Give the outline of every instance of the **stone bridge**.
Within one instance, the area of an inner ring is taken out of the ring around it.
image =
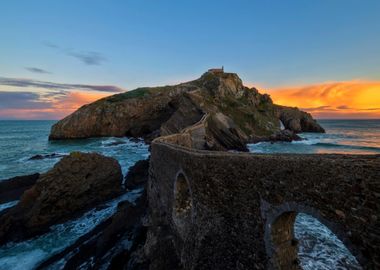
[[[297,213],[306,213],[316,218],[330,229],[346,246],[365,269],[380,269],[380,156],[330,155],[292,155],[282,154],[270,155],[199,150],[174,144],[173,139],[167,140],[160,138],[154,141],[151,146],[150,177],[148,187],[149,209],[149,223],[153,226],[166,228],[178,257],[184,269],[300,269],[297,253],[297,242],[292,229]]]

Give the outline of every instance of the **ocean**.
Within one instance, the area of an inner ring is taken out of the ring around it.
[[[279,142],[273,143],[267,142],[263,142],[255,144],[251,144],[248,146],[250,151],[256,153],[314,153],[325,154],[329,153],[350,154],[380,154],[380,120],[319,120],[318,122],[326,129],[326,133],[303,133],[298,135],[305,140],[290,142]]]
[[[48,141],[48,136],[54,121],[0,121],[0,180],[22,175],[48,171],[60,158],[49,158],[37,160],[29,159],[36,155],[67,154],[73,151],[96,152],[113,157],[118,160],[125,175],[129,168],[137,161],[149,157],[148,146],[141,141],[130,140],[126,138],[99,138],[78,140],[56,141],[52,142]],[[325,153],[380,154],[380,120],[320,120],[321,125],[326,129],[327,134],[304,133],[299,135],[306,140],[296,142],[261,143],[249,145],[250,151],[256,153]],[[32,269],[46,259],[62,250],[81,236],[88,232],[103,220],[112,215],[116,210],[117,203],[124,200],[132,201],[138,197],[141,190],[126,194],[88,212],[78,219],[53,226],[50,232],[32,239],[18,243],[10,243],[0,247],[0,262],[1,270],[25,270]],[[299,255],[300,263],[303,269],[361,269],[359,264],[342,243],[334,234],[317,220],[305,214],[298,214],[295,224],[295,234],[299,241]],[[17,201],[0,204],[0,210],[13,206]],[[62,265],[58,263],[48,269],[61,269]]]

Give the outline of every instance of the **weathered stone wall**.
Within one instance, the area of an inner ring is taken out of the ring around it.
[[[148,186],[149,210],[149,225],[169,228],[169,233],[184,269],[264,269],[268,268],[297,269],[297,242],[294,238],[293,227],[295,213],[304,212],[317,218],[328,227],[344,242],[351,252],[366,269],[380,268],[380,156],[328,155],[260,155],[256,154],[203,151],[166,143],[162,139],[152,142],[150,166],[150,178]],[[181,179],[179,184],[175,183],[177,178]]]

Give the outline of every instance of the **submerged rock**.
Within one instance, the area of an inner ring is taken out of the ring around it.
[[[47,231],[50,226],[57,223],[63,222],[74,217],[80,213],[99,203],[115,197],[123,192],[121,186],[122,178],[122,174],[120,166],[116,160],[112,158],[102,156],[95,153],[85,153],[73,152],[69,156],[65,157],[46,173],[41,175],[35,185],[31,188],[25,191],[21,198],[20,202],[0,218],[0,244],[9,241],[18,241]]]
[[[142,138],[149,142],[160,136],[166,136],[179,133],[193,126],[198,125],[197,134],[191,136],[197,143],[190,143],[197,148],[217,150],[246,150],[245,144],[255,137],[268,137],[280,130],[280,118],[286,128],[297,133],[307,131],[323,132],[323,130],[310,115],[295,108],[291,108],[274,105],[269,95],[259,93],[257,89],[245,87],[236,73],[206,72],[199,79],[177,85],[160,87],[142,88],[105,98],[85,106],[58,122],[51,128],[50,140],[108,136]],[[202,122],[203,126],[197,124],[207,115],[208,119]]]
[[[28,159],[31,160],[39,160],[55,158],[61,158],[68,155],[53,153],[51,153],[53,154],[49,154],[43,155],[39,154],[35,155]]]

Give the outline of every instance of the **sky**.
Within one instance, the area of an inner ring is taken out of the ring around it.
[[[283,105],[296,106],[308,111],[318,118],[380,118],[380,1],[376,0],[325,0],[315,1],[301,0],[277,1],[229,0],[208,1],[200,0],[184,1],[154,0],[67,0],[63,1],[33,0],[2,0],[0,6],[0,119],[60,119],[79,107],[102,97],[142,86],[153,86],[179,83],[197,78],[209,68],[224,66],[226,71],[238,73],[245,84],[270,94],[275,102]]]

